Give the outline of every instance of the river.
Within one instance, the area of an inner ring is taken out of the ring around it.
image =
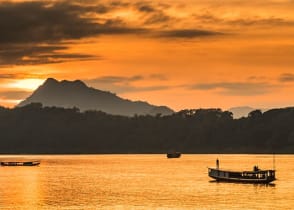
[[[181,158],[173,159],[167,159],[164,153],[155,155],[24,155],[20,156],[14,155],[1,155],[0,160],[21,159],[37,159],[41,161],[40,166],[0,167],[0,209],[9,209],[13,210],[34,209],[120,209],[253,209],[294,209],[294,155],[275,155],[276,179],[271,185],[253,184],[218,183],[213,181],[207,176],[207,167],[214,166],[217,157],[220,161],[220,168],[251,170],[254,165],[258,165],[262,169],[268,169],[273,167],[273,155],[225,155],[221,154],[199,155],[183,154]]]

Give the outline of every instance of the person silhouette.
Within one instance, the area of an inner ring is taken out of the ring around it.
[[[216,162],[216,168],[219,169],[219,161],[217,157]]]

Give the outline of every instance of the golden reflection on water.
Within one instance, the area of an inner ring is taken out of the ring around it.
[[[38,169],[25,167],[1,167],[0,176],[1,186],[1,190],[0,207],[6,209],[11,206],[11,209],[14,209],[14,207],[22,206],[24,208],[28,207],[35,206],[40,198],[41,194],[39,186],[39,180]]]
[[[168,159],[163,155],[92,155],[29,156],[25,158],[40,159],[42,164],[37,167],[0,167],[0,209],[135,209],[293,209],[294,203],[294,155],[276,155],[277,180],[272,185],[263,185],[220,183],[212,181],[207,175],[207,166],[215,166],[215,159],[219,157],[220,167],[232,169],[251,169],[255,164],[262,168],[272,168],[272,155],[184,155],[178,159]],[[0,157],[4,159],[5,155]]]

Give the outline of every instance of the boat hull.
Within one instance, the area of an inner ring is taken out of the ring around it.
[[[12,161],[8,161],[10,162],[2,162],[0,163],[2,167],[3,166],[37,166],[41,163],[36,161],[34,162],[29,161],[27,162],[22,162],[16,161],[18,162]]]
[[[229,182],[242,183],[246,183],[259,184],[257,183],[267,184],[272,182],[276,180],[275,175],[275,171],[273,170],[269,170],[249,171],[244,171],[240,172],[232,171],[228,171],[216,169],[209,168],[208,173],[209,176],[219,182]]]
[[[270,183],[276,179],[238,179],[228,178],[224,178],[209,176],[214,179],[216,180],[214,181],[221,182],[225,182],[242,183],[249,183],[256,184],[260,183],[262,184],[266,184]]]
[[[167,153],[167,158],[180,158],[181,157],[181,153],[177,153],[179,152],[175,153]]]

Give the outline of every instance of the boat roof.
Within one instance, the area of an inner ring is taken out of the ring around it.
[[[243,173],[259,173],[271,171],[276,171],[272,169],[269,169],[263,170],[261,169],[256,170],[258,171],[248,170],[240,170],[242,171],[228,169],[218,168],[220,169],[208,167],[210,169],[222,171],[226,172],[230,172]]]
[[[25,159],[20,159],[22,160],[18,159],[4,159],[6,160],[2,159],[4,160],[0,160],[0,162],[40,162],[40,160],[37,160],[33,159],[35,160]]]

